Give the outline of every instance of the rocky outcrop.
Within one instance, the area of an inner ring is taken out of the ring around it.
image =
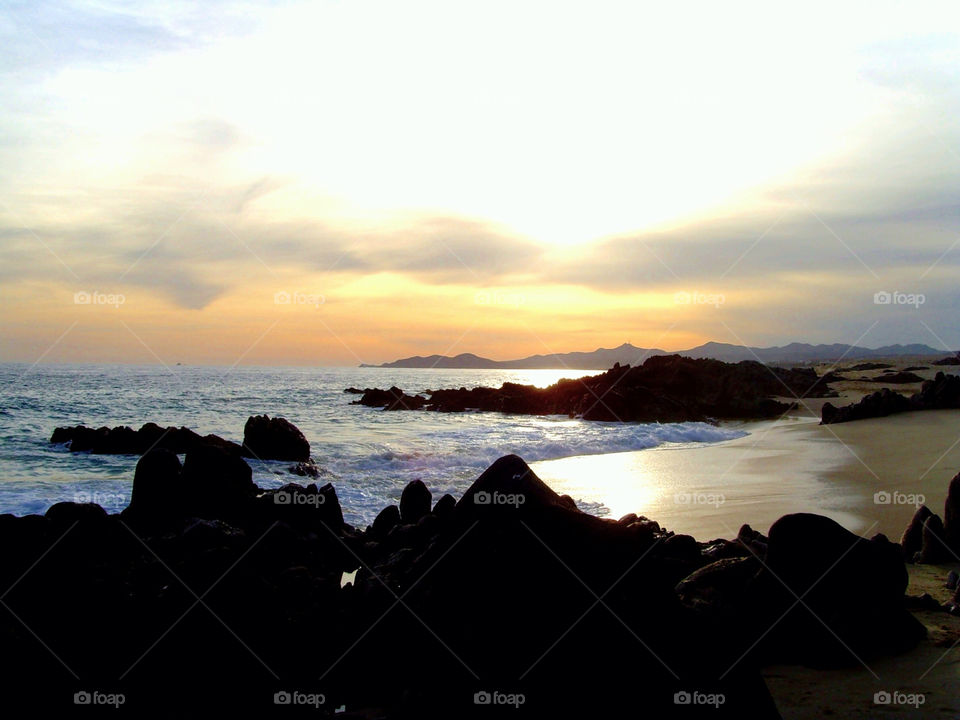
[[[185,427],[161,427],[154,423],[146,423],[138,431],[126,426],[91,428],[82,425],[56,428],[49,441],[55,444],[65,444],[70,451],[98,454],[129,454],[142,455],[153,449],[161,449],[180,455],[205,447],[215,447],[231,455],[268,460],[286,460],[310,462],[310,450],[309,443],[298,428],[284,418],[264,416],[250,416],[245,426],[243,446],[212,434],[203,436]],[[302,464],[290,469],[296,474],[309,474],[309,465]]]
[[[419,395],[414,396],[408,395],[402,390],[394,386],[388,390],[370,389],[363,391],[361,398],[353,403],[371,407],[378,407],[387,410],[418,410],[423,408],[426,403],[426,399]]]
[[[923,378],[911,372],[905,371],[893,372],[872,379],[870,382],[890,384],[910,384],[924,382]]]
[[[128,426],[91,428],[81,425],[70,427],[57,427],[50,438],[51,443],[66,444],[72,452],[90,452],[94,454],[132,454],[141,455],[152,449],[163,449],[180,455],[204,445],[209,445],[219,447],[231,453],[242,454],[241,446],[215,435],[202,436],[185,427],[176,428],[172,426],[163,428],[154,423],[146,423],[137,431]]]
[[[938,366],[951,366],[960,365],[960,354],[952,355],[933,362],[932,364]]]
[[[911,411],[960,408],[960,377],[938,372],[933,380],[924,381],[919,392],[908,398],[901,394],[886,388],[865,397],[858,403],[838,408],[829,403],[825,403],[821,412],[821,424],[839,423]]]
[[[506,382],[499,388],[484,387],[434,390],[415,396],[408,395],[399,388],[366,390],[357,404],[394,410],[430,410],[444,412],[480,411],[542,415],[556,414],[581,417],[587,420],[672,422],[694,420],[707,421],[720,418],[759,418],[779,416],[789,409],[790,405],[776,400],[773,396],[824,397],[837,395],[813,369],[785,369],[766,366],[756,362],[725,363],[717,360],[687,358],[674,355],[651,357],[638,367],[617,365],[603,374],[572,380],[562,380],[546,389]]]
[[[866,362],[854,365],[845,369],[849,371],[867,371],[892,368],[893,367],[890,363],[874,362]]]
[[[888,388],[883,389],[866,396],[858,403],[838,408],[829,402],[825,403],[821,410],[821,424],[830,424],[883,416],[909,411],[914,408],[911,401],[903,395]]]
[[[310,446],[303,434],[297,427],[284,418],[280,417],[270,418],[267,414],[249,417],[244,428],[243,448],[249,456],[266,460],[308,461],[310,457]]]

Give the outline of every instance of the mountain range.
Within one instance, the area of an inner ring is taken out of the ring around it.
[[[845,344],[825,344],[791,343],[787,345],[762,348],[715,342],[708,342],[694,348],[669,352],[658,348],[646,349],[627,343],[613,349],[599,348],[591,352],[573,352],[554,354],[536,355],[514,360],[497,361],[470,353],[465,353],[454,356],[435,355],[410,357],[379,365],[360,365],[362,367],[463,369],[569,369],[602,370],[612,367],[615,363],[636,365],[653,355],[677,354],[693,358],[710,358],[731,362],[754,360],[774,364],[794,363],[903,356],[925,356],[944,355],[944,352],[924,344],[888,345],[873,349]]]

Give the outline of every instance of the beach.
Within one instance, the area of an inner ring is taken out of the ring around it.
[[[591,482],[614,517],[633,511],[650,516],[664,527],[705,540],[715,537],[734,537],[742,522],[765,534],[774,521],[787,511],[814,512],[829,516],[853,532],[868,537],[880,532],[897,542],[920,502],[942,516],[949,481],[960,471],[960,413],[953,410],[916,412],[827,426],[818,424],[821,401],[805,401],[804,406],[777,421],[730,424],[750,432],[748,436],[708,446],[669,446],[596,458],[576,458],[536,463],[537,472],[560,491],[589,493]],[[766,667],[764,677],[785,720],[811,720],[824,717],[859,718],[894,717],[960,717],[960,618],[940,611],[916,610],[914,614],[926,627],[929,635],[918,647],[900,656],[857,659],[851,667],[825,670],[795,666]],[[954,594],[944,586],[948,572],[960,569],[960,561],[940,565],[908,565],[910,596],[928,593],[941,604]],[[853,403],[866,393],[860,388],[848,389],[835,404]],[[891,704],[877,705],[876,694],[889,693]],[[918,693],[925,698],[921,706],[911,705],[906,701]],[[635,484],[638,477],[649,479],[649,486]],[[864,603],[871,602],[865,588]],[[613,480],[597,480],[607,474]],[[702,502],[690,499],[698,493]]]

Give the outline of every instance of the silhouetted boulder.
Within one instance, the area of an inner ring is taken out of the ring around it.
[[[371,534],[375,537],[381,539],[386,537],[393,528],[400,524],[401,520],[400,509],[395,505],[390,505],[381,510],[378,514],[370,528]]]
[[[432,495],[423,482],[419,480],[412,480],[404,489],[401,496],[399,509],[401,521],[405,524],[413,524],[417,522],[424,516],[431,512],[432,500]]]
[[[960,472],[951,481],[949,485],[944,511],[944,521],[945,537],[948,544],[954,552],[960,555]]]
[[[106,512],[100,505],[93,503],[60,502],[55,504],[48,509],[44,516],[57,527],[62,527],[81,522],[94,522],[105,520],[108,516]]]
[[[435,503],[432,513],[438,517],[442,521],[449,519],[455,511],[456,507],[456,500],[451,494],[445,494]]]
[[[284,418],[279,417],[271,418],[267,415],[250,416],[245,424],[243,446],[248,455],[263,460],[279,460],[308,461],[310,457],[310,446],[303,434],[297,427]]]
[[[201,446],[186,454],[181,474],[181,503],[187,513],[202,517],[230,520],[256,492],[257,488],[252,479],[252,470],[243,458],[211,446]]]
[[[783,617],[761,641],[760,656],[773,660],[828,666],[848,665],[859,662],[859,657],[888,652],[899,652],[914,646],[925,634],[924,627],[907,612],[904,601],[908,578],[900,547],[879,534],[868,540],[851,533],[829,518],[813,514],[800,513],[781,517],[770,529],[765,567],[752,582],[752,602],[744,607],[743,620],[748,629],[739,634],[748,645],[762,636],[778,618]],[[870,602],[862,602],[862,592],[869,587]]]
[[[921,551],[915,556],[915,562],[925,564],[937,564],[949,562],[954,559],[946,540],[943,522],[939,516],[931,513],[923,522]]]
[[[914,557],[921,550],[923,543],[923,534],[924,522],[932,513],[926,505],[921,505],[916,511],[900,539],[900,543],[902,547],[905,560],[909,563],[914,562]]]

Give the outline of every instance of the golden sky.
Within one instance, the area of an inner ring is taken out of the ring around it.
[[[682,349],[710,340],[768,346],[795,341],[960,346],[955,268],[960,260],[960,133],[957,128],[960,15],[951,3],[774,3],[338,2],[297,3],[36,3],[4,6],[0,18],[0,360],[351,365],[419,354],[472,352],[499,359],[620,345]],[[923,304],[875,304],[877,292],[923,294]]]

